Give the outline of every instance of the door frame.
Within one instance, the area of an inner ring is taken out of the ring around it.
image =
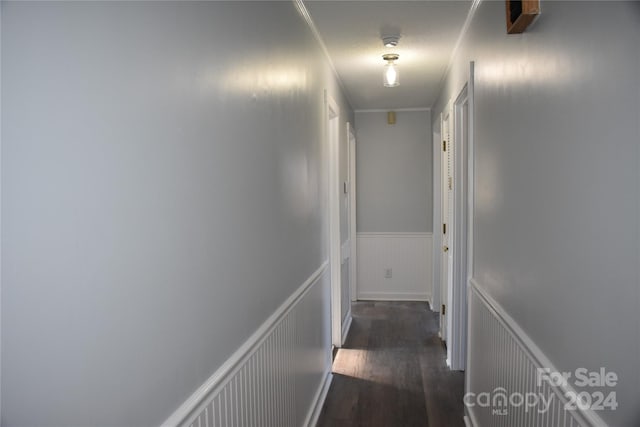
[[[433,137],[432,141],[433,149],[433,160],[432,164],[433,168],[433,228],[432,273],[431,310],[435,312],[440,312],[441,302],[441,259],[442,237],[441,188],[441,170],[442,136],[441,129],[442,113],[438,120],[434,121],[433,126]]]
[[[343,343],[342,338],[341,293],[341,259],[340,224],[340,191],[339,164],[340,110],[337,103],[325,90],[326,125],[328,152],[328,178],[329,244],[329,257],[331,300],[331,328],[332,346],[341,347]]]
[[[453,237],[453,277],[451,293],[450,310],[451,318],[447,354],[451,369],[456,370],[465,370],[467,365],[468,327],[468,303],[469,281],[473,274],[473,214],[474,192],[474,101],[473,95],[474,63],[470,62],[469,77],[453,103],[454,180],[454,212]]]
[[[356,203],[356,139],[355,130],[351,123],[347,123],[348,152],[349,190],[349,219],[348,219],[350,259],[349,267],[350,277],[350,288],[351,301],[357,301],[357,244]]]
[[[467,350],[470,346],[470,338],[468,333],[469,327],[469,308],[468,303],[471,290],[471,281],[474,276],[475,263],[474,252],[474,226],[475,186],[475,88],[475,61],[470,61],[469,66],[468,93],[468,145],[467,174],[468,178],[467,191],[467,234],[466,238],[467,252],[467,268],[465,280],[466,298],[465,310],[466,320],[466,335],[464,352],[459,357],[464,358],[465,366],[469,366],[469,353]],[[469,386],[465,380],[465,387]]]
[[[448,190],[444,188],[448,186],[446,174],[448,166],[448,160],[446,166],[444,163],[448,156],[455,156],[455,150],[453,144],[452,119],[453,121],[452,101],[449,101],[441,114],[440,129],[442,144],[439,144],[441,148],[448,138],[449,150],[439,149],[440,175],[440,186],[438,190],[440,222],[437,229],[440,237],[440,246],[438,250],[439,257],[438,262],[440,269],[440,280],[438,284],[440,288],[440,299],[441,307],[439,307],[440,319],[440,325],[439,334],[442,340],[449,346],[451,325],[450,297],[451,293],[452,274],[449,265],[449,260],[450,254],[445,250],[445,246],[449,247],[453,246],[453,224],[450,223],[449,218],[448,211],[454,208],[449,206],[448,195]],[[445,244],[444,224],[446,224],[447,230],[447,239]],[[447,216],[443,215],[443,209],[445,205],[446,198]],[[447,358],[447,363],[449,366],[449,358]],[[453,157],[450,162],[455,162]]]
[[[433,179],[433,224],[434,236],[433,267],[433,310],[441,313],[441,304],[447,302],[446,315],[441,317],[440,336],[447,344],[447,363],[453,370],[464,370],[468,363],[468,304],[469,280],[473,277],[474,269],[473,237],[474,177],[474,113],[475,109],[474,90],[474,61],[469,64],[469,77],[456,97],[448,102],[434,124],[433,139],[434,168]],[[453,280],[450,287],[443,288],[444,272],[441,267],[446,260],[446,255],[442,247],[444,243],[442,225],[446,220],[442,215],[443,199],[446,195],[443,190],[442,173],[443,152],[442,145],[446,131],[445,126],[450,126],[454,167],[454,223],[446,225],[452,232],[450,244],[454,253]],[[466,148],[461,148],[460,109],[466,100],[468,108]],[[464,185],[460,189],[460,176],[463,176]],[[464,254],[463,259],[456,254]]]

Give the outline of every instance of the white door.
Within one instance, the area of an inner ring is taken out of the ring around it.
[[[433,239],[432,262],[433,269],[432,273],[431,306],[431,310],[435,312],[440,312],[441,308],[441,279],[442,237],[442,198],[441,194],[442,190],[442,173],[441,169],[442,165],[441,156],[443,152],[442,146],[441,119],[434,124],[433,138],[432,136],[433,146],[433,189],[434,201],[433,220]]]
[[[347,318],[350,314],[351,294],[352,285],[351,284],[351,272],[352,264],[351,260],[352,256],[351,251],[351,200],[350,196],[351,192],[350,187],[350,152],[349,148],[350,140],[350,124],[347,122],[347,131],[346,164],[347,168],[345,180],[341,180],[341,205],[344,209],[341,212],[341,240],[342,244],[341,253],[341,259],[343,272],[342,279],[342,304],[343,326]]]
[[[442,141],[441,162],[441,218],[442,222],[441,279],[441,336],[447,347],[447,365],[453,370],[464,370],[466,365],[467,325],[467,284],[473,273],[473,202],[474,198],[473,165],[473,89],[474,64],[470,63],[470,81],[464,86],[456,100],[448,105],[442,115],[441,128]]]
[[[340,230],[341,252],[341,289],[342,343],[345,342],[351,322],[352,280],[353,259],[351,249],[352,245],[351,232],[352,228],[351,219],[351,202],[350,175],[351,164],[350,160],[351,154],[350,150],[351,128],[350,123],[347,123],[346,130],[346,146],[340,146],[340,156],[339,154],[340,166]]]
[[[472,228],[473,218],[472,202],[473,196],[472,166],[473,162],[469,152],[472,148],[470,123],[472,120],[468,85],[465,85],[454,104],[452,144],[453,148],[450,154],[452,165],[454,204],[450,241],[453,245],[452,255],[453,265],[451,270],[453,279],[451,289],[448,298],[450,309],[448,315],[447,359],[451,369],[464,370],[466,365],[467,323],[467,285],[472,271],[473,255],[470,229]],[[473,75],[473,68],[471,68],[471,78]]]
[[[357,298],[357,264],[356,251],[357,247],[356,232],[356,141],[355,132],[351,124],[348,124],[348,137],[349,141],[348,154],[348,175],[349,179],[348,192],[349,242],[350,256],[350,265],[349,270],[350,274],[351,300],[356,302]]]
[[[443,151],[441,156],[442,162],[441,168],[442,176],[442,189],[441,193],[442,197],[442,236],[441,279],[441,315],[440,319],[441,337],[445,342],[448,341],[448,336],[450,327],[449,316],[450,312],[449,308],[450,294],[452,287],[453,252],[452,248],[453,242],[453,210],[454,206],[453,195],[453,179],[454,173],[453,168],[454,164],[453,159],[453,146],[451,142],[450,119],[450,113],[447,111],[443,117],[441,130]]]

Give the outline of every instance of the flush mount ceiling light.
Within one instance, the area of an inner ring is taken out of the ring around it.
[[[386,54],[382,55],[383,59],[388,62],[385,64],[383,74],[383,83],[385,87],[395,87],[399,85],[399,73],[397,67],[397,65],[393,62],[399,59],[399,54]]]
[[[396,35],[388,35],[382,37],[382,40],[385,47],[394,47],[398,45],[399,40],[400,36]]]

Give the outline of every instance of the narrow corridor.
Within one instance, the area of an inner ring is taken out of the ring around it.
[[[334,377],[318,423],[320,427],[350,426],[385,427],[407,426],[464,427],[462,398],[464,391],[464,372],[449,371],[445,362],[445,350],[438,336],[438,314],[430,311],[426,303],[414,302],[357,302],[352,307],[353,323],[344,347],[338,351],[333,366]]]

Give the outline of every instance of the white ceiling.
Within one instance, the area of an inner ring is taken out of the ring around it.
[[[427,108],[432,106],[440,90],[440,84],[456,42],[472,3],[468,0],[428,1],[353,1],[303,0],[323,40],[355,110],[378,109]],[[385,63],[381,58],[383,53],[397,53],[401,56],[397,62],[400,74],[400,86],[386,89],[382,83],[382,71]],[[396,48],[386,48],[381,42],[381,34],[396,31],[402,36]]]

